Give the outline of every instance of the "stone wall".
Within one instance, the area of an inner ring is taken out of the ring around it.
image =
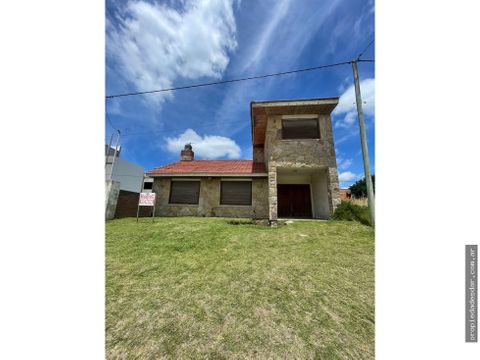
[[[339,186],[338,173],[336,168],[329,167],[327,171],[327,177],[328,183],[327,181],[329,192],[328,191],[329,200],[330,212],[332,215],[336,208],[341,202],[340,195],[340,190]]]
[[[267,126],[265,138],[265,162],[272,161],[281,162],[286,165],[291,164],[296,167],[302,167],[321,168],[332,167],[336,168],[336,161],[330,117],[327,115],[319,115],[319,123],[321,139],[282,140],[282,116],[270,116],[267,121]]]
[[[253,147],[253,162],[256,163],[263,163],[265,162],[264,151],[264,147],[262,146],[256,145],[254,146]]]
[[[170,184],[172,179],[166,178],[156,178],[154,181],[153,190],[157,195],[155,216],[195,216],[218,217],[242,217],[263,219],[268,218],[268,191],[267,178],[256,178],[252,179],[252,205],[220,205],[220,178],[201,178],[200,183],[200,187],[199,204],[169,204]]]
[[[269,220],[276,222],[278,217],[277,202],[277,173],[276,166],[274,161],[270,161],[268,164],[268,189],[269,211]]]
[[[269,219],[275,221],[277,217],[277,172],[279,168],[288,169],[310,170],[327,171],[328,198],[330,211],[330,215],[340,202],[339,185],[333,136],[330,115],[319,115],[320,139],[282,140],[282,115],[273,115],[268,117],[265,138],[264,152],[266,166],[268,170],[269,202]]]

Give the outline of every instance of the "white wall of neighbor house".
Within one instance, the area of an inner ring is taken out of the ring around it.
[[[310,171],[306,173],[296,173],[288,169],[283,169],[277,175],[277,184],[309,184],[310,186],[312,209],[313,218],[325,219],[329,218],[328,188],[327,177],[324,170],[319,170],[312,172]]]
[[[112,180],[120,182],[120,190],[121,190],[139,193],[143,187],[144,171],[143,167],[132,163],[120,158],[116,158],[114,163],[113,170]],[[112,164],[108,164],[106,168],[106,178],[109,179],[112,168]]]

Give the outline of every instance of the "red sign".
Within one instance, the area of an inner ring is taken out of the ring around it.
[[[139,204],[139,206],[154,206],[155,204],[156,194],[154,193],[140,193]]]

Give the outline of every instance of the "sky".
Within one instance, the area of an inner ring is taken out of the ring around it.
[[[185,0],[181,1],[107,0],[106,17],[106,95],[152,90],[266,74],[353,60],[374,39],[374,0]],[[340,101],[332,115],[332,120],[340,186],[345,188],[362,178],[364,173],[353,84],[352,67],[348,65],[276,77],[147,95],[124,97],[106,100],[106,143],[116,128],[121,131],[121,157],[149,170],[178,160],[180,151],[186,142],[191,142],[197,159],[252,159],[252,143],[250,127],[250,101],[256,101],[332,97],[340,96]],[[374,135],[375,129],[374,108],[375,76],[373,63],[360,63],[358,66],[372,173],[375,173]],[[374,44],[363,55],[362,59],[374,59]]]

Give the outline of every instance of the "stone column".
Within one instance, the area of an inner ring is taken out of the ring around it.
[[[277,206],[277,174],[276,163],[273,161],[269,161],[268,166],[268,192],[269,214],[269,221],[271,225],[276,226],[278,217]]]
[[[330,216],[333,215],[336,208],[340,202],[340,195],[339,188],[338,173],[336,167],[330,167],[326,169],[327,174],[328,196],[330,212]]]

